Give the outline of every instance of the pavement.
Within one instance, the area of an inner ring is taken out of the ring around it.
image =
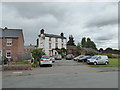
[[[111,71],[107,71],[110,69],[98,68],[92,68],[77,62],[70,60],[57,60],[53,65],[53,67],[39,67],[32,70],[24,71],[7,71],[3,72],[3,88],[118,88],[118,72],[115,70],[118,68],[115,68]]]

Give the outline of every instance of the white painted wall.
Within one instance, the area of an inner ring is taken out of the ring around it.
[[[56,38],[53,38],[52,36],[51,41],[49,41],[49,37],[45,37],[44,41],[40,36],[39,40],[39,43],[38,48],[43,48],[43,50],[44,50],[46,55],[49,55],[49,50],[51,50],[56,48]],[[62,46],[62,42],[63,44],[63,48],[67,49],[66,48],[66,46],[67,40],[65,39],[63,39],[63,43],[61,39],[62,38],[58,38],[58,43],[57,41],[58,45],[58,49],[59,47],[61,50]],[[53,53],[54,56],[56,51],[55,50],[54,49]],[[51,49],[49,47],[49,43],[51,43]]]

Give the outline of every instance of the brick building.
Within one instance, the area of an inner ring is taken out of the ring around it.
[[[24,47],[24,52],[27,53],[31,53],[35,48],[36,50],[36,45],[30,45],[32,44],[25,46]]]
[[[67,52],[68,54],[72,54],[76,56],[77,55],[76,52],[76,46],[73,46],[67,45]]]
[[[0,37],[0,51],[1,51],[3,56],[5,56],[13,61],[18,61],[18,58],[19,54],[24,53],[24,39],[22,29],[9,29],[5,28],[5,29],[0,28],[0,34],[1,32]]]

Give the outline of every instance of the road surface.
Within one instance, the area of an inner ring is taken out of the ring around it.
[[[53,65],[53,67],[39,67],[31,71],[7,71],[3,73],[3,88],[118,88],[118,72],[101,72],[101,69],[97,68],[91,68],[87,66],[77,62],[70,60],[63,60],[59,61],[58,59]]]

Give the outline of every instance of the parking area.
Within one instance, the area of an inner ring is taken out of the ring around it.
[[[117,88],[118,86],[118,72],[101,72],[104,70],[100,68],[94,68],[88,67],[88,66],[77,62],[72,60],[56,60],[52,67],[44,66],[46,67],[39,67],[32,69],[34,70],[20,71],[7,71],[3,72],[3,76],[2,80],[3,84],[3,88]]]
[[[35,68],[32,69],[34,70],[27,70],[23,71],[25,70],[19,71],[8,71],[3,73],[5,77],[6,76],[10,76],[19,75],[12,72],[23,72],[21,73],[20,74],[20,75],[24,75],[22,76],[27,75],[32,75],[41,74],[39,75],[48,74],[71,74],[84,73],[88,73],[95,72],[93,73],[99,72],[102,70],[98,68],[92,68],[82,64],[83,63],[79,63],[75,61],[71,60],[67,60],[63,59],[64,60],[56,60],[52,67],[46,66],[39,67]]]

